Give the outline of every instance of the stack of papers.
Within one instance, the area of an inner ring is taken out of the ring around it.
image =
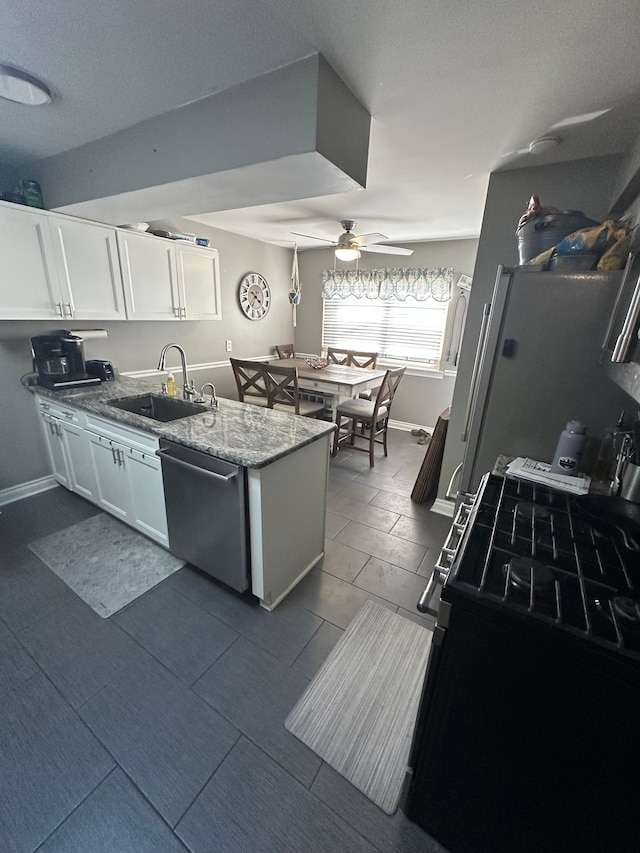
[[[554,488],[579,495],[588,493],[591,481],[589,476],[581,474],[571,476],[560,474],[550,473],[550,464],[536,461],[528,458],[516,457],[506,468],[506,473],[520,478],[533,481]]]

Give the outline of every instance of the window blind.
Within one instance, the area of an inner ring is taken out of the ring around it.
[[[379,352],[379,358],[438,367],[442,351],[447,305],[430,300],[421,303],[411,300],[405,302],[376,298],[360,299],[350,296],[343,299],[323,299],[323,347],[332,346],[340,348]]]

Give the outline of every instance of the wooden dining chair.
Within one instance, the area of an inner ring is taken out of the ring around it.
[[[295,353],[294,344],[285,344],[283,345],[276,345],[276,349],[277,353],[279,359],[291,358],[295,358]]]
[[[230,360],[237,386],[239,401],[265,407],[269,407],[269,401],[265,378],[265,364],[262,362],[230,358]]]
[[[364,368],[374,370],[377,364],[378,352],[363,352],[350,350],[349,353],[348,365],[353,367]]]
[[[348,449],[369,452],[369,466],[374,467],[374,444],[382,444],[385,458],[388,454],[387,445],[387,431],[392,402],[398,386],[406,369],[404,367],[386,371],[384,378],[374,400],[370,401],[358,398],[346,401],[338,406],[336,413],[337,430],[334,434],[332,456],[336,456],[341,447]],[[355,442],[365,442],[366,446],[359,445]],[[347,421],[346,426],[342,425],[343,418]]]
[[[349,362],[350,350],[328,347],[327,350],[327,359],[332,363],[347,366]]]
[[[270,408],[279,411],[289,412],[308,417],[314,417],[324,412],[324,403],[305,399],[301,399],[298,384],[298,372],[297,367],[289,367],[264,364],[264,371],[265,380]]]
[[[374,370],[376,369],[378,354],[377,352],[370,352],[350,351],[348,365],[350,366]],[[371,400],[373,394],[373,390],[367,390],[359,393],[359,398],[364,399]]]

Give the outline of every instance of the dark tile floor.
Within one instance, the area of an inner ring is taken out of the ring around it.
[[[376,853],[426,853],[443,849],[399,812],[389,818],[286,730],[283,721],[354,615],[368,598],[430,627],[414,607],[451,522],[409,499],[425,450],[409,433],[391,430],[389,458],[380,457],[371,471],[365,454],[342,451],[331,463],[325,558],[271,614],[186,567],[106,621],[101,619],[30,552],[28,543],[96,514],[96,507],[60,488],[2,507],[0,526],[0,849],[4,853],[165,853],[188,850],[194,853]]]

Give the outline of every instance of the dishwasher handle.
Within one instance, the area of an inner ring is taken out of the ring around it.
[[[227,474],[221,474],[187,462],[172,455],[171,448],[160,448],[154,452],[163,462],[167,462],[191,470],[195,470],[204,475],[213,479],[224,482],[229,482],[235,479],[238,474],[238,469],[232,471]]]

